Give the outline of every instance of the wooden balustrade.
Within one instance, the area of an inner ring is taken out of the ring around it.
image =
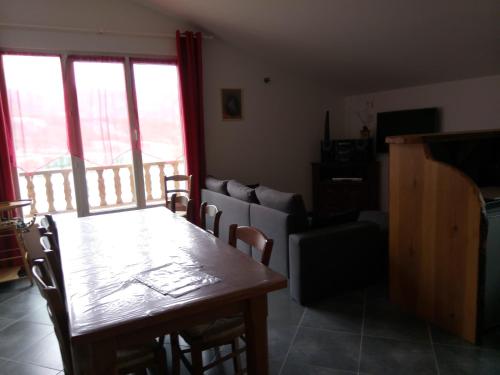
[[[64,180],[64,192],[66,204],[66,211],[73,211],[74,209],[72,203],[72,193],[71,186],[69,178],[70,170],[66,170],[62,172]]]
[[[116,198],[116,204],[120,205],[121,204],[123,203],[121,186],[121,182],[119,174],[120,168],[116,167],[113,167],[114,184],[115,188]]]
[[[151,176],[150,171],[151,165],[144,165],[144,176],[145,180],[146,196],[146,200],[149,201],[153,199],[152,192],[151,180]]]
[[[29,216],[37,214],[75,211],[73,200],[74,194],[71,183],[71,169],[56,169],[52,170],[40,171],[30,173],[19,173],[19,184],[26,187],[28,198],[32,200]],[[136,195],[133,169],[132,165],[123,164],[110,166],[90,167],[86,169],[86,173],[95,173],[97,177],[97,195],[95,199],[99,202],[95,208],[102,209],[129,205],[136,201]],[[165,162],[144,163],[145,194],[148,203],[164,201],[165,193],[164,178],[166,174],[178,174],[181,161],[169,161]],[[127,170],[129,174],[129,186],[122,186],[122,178],[119,173],[123,170]],[[57,189],[54,183],[56,174],[62,176],[62,189]],[[109,196],[106,192],[113,188],[116,196],[115,202],[108,202]],[[160,197],[154,197],[153,187],[159,187]],[[130,194],[131,200],[124,201],[124,190]],[[56,202],[63,202],[65,208],[57,207]],[[44,188],[37,188],[36,184],[40,183],[44,181]],[[46,209],[40,211],[39,206],[41,202]],[[65,196],[56,196],[60,190]],[[44,190],[45,196],[36,195]],[[106,178],[106,172],[110,173],[110,178]],[[94,183],[92,178],[86,183]],[[153,178],[153,169],[155,177]]]
[[[130,187],[132,194],[132,201],[136,201],[135,184],[134,179],[133,168],[130,164],[128,167],[129,173]]]

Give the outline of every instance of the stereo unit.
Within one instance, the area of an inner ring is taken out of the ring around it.
[[[334,162],[368,162],[374,159],[373,138],[367,138],[365,139],[350,139],[336,140],[329,142],[329,144],[322,143],[321,156],[321,160],[323,163]]]

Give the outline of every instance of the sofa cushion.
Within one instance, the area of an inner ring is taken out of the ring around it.
[[[265,186],[260,186],[255,189],[257,198],[261,204],[267,207],[271,208],[294,215],[306,215],[306,210],[301,195],[296,193],[291,193],[283,192],[272,189]]]
[[[228,195],[227,184],[228,184],[228,180],[221,180],[209,175],[210,176],[207,176],[205,181],[205,185],[207,189],[221,194]]]
[[[298,231],[304,230],[307,226],[307,214],[303,200],[300,194],[294,193],[281,192],[264,186],[260,186],[255,189],[257,198],[261,205],[290,214],[294,217],[296,229]]]
[[[230,196],[243,201],[251,203],[257,203],[258,201],[256,197],[255,190],[244,185],[235,180],[230,180],[227,185],[227,190]]]
[[[262,231],[266,236],[274,241],[269,267],[274,270],[288,277],[288,235],[294,232],[294,217],[287,213],[257,204],[250,204],[250,225]],[[258,250],[252,248],[252,254],[255,259],[259,260],[261,255]]]
[[[250,226],[250,203],[241,201],[241,200],[206,189],[202,189],[201,193],[202,195],[202,200],[216,206],[219,210],[223,212],[221,216],[219,225],[220,231],[220,239],[227,244],[229,236],[229,226],[232,224],[237,224],[241,226]],[[239,241],[236,247],[247,254],[251,254],[251,247]]]

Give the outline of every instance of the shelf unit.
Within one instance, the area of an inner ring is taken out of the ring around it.
[[[376,160],[369,162],[341,162],[319,163],[312,163],[313,178],[313,209],[316,214],[320,216],[327,216],[333,214],[350,210],[375,210],[379,209],[379,164]],[[331,178],[352,178],[355,180],[341,180],[335,181]]]
[[[22,229],[18,227],[19,219],[16,215],[16,211],[22,207],[31,204],[31,201],[26,201],[0,202],[0,239],[4,247],[0,249],[0,283],[7,282],[27,277],[30,281],[33,284],[28,262],[27,254],[22,236]],[[22,263],[22,265],[17,264],[5,266],[6,262]],[[21,273],[24,267],[24,275]],[[14,248],[10,244],[15,244]]]

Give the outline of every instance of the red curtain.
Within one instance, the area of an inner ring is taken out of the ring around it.
[[[0,57],[0,157],[0,201],[15,200],[15,194],[13,170],[15,165],[15,154],[8,110],[7,94],[4,76],[2,59]]]
[[[7,201],[16,199],[13,170],[15,169],[15,153],[9,115],[5,81],[3,69],[3,62],[0,54],[0,201]],[[8,237],[0,238],[0,250],[5,249],[11,249],[17,247],[16,241]],[[8,262],[1,262],[0,267],[21,265],[22,261],[19,259]],[[4,252],[0,253],[0,258],[9,257],[19,255],[16,249],[14,252]]]
[[[188,174],[193,175],[192,179],[191,196],[194,203],[194,207],[200,207],[201,201],[201,187],[204,183],[205,175],[204,119],[203,102],[202,46],[202,37],[201,33],[186,32],[181,34],[178,30],[176,35],[179,77],[181,90],[180,92],[182,107],[182,115],[184,127],[185,148]]]

